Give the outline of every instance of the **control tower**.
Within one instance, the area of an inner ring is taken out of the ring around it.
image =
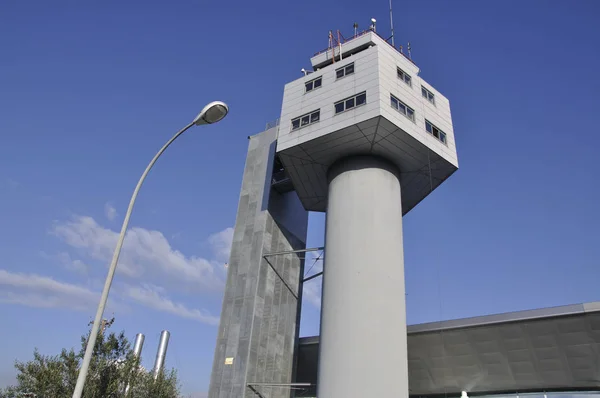
[[[209,397],[240,397],[244,396],[289,397],[291,392],[280,388],[284,385],[292,386],[295,379],[299,316],[304,261],[299,257],[272,265],[267,256],[300,252],[305,248],[308,211],[326,212],[325,253],[318,366],[317,397],[322,398],[409,397],[402,217],[458,169],[458,165],[449,100],[421,78],[416,64],[371,29],[347,39],[339,40],[311,58],[312,71],[285,86],[279,125],[251,138],[235,232]],[[268,384],[271,388],[259,394],[257,388]]]
[[[277,146],[277,152],[306,210],[326,212],[325,262],[324,267],[317,394],[318,398],[359,397],[408,397],[407,350],[402,217],[454,172],[458,165],[449,101],[419,76],[419,67],[371,30],[314,56],[311,60],[314,71],[285,86]]]

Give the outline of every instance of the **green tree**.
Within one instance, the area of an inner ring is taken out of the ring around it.
[[[104,322],[96,342],[82,398],[181,398],[176,370],[162,372],[155,381],[153,374],[140,366],[139,361],[132,353],[131,346],[123,332],[106,334],[106,330],[111,327],[115,318]],[[63,349],[58,356],[45,356],[34,350],[33,359],[27,362],[15,361],[15,367],[17,371],[17,385],[9,387],[0,392],[0,398],[32,397],[37,398],[71,398],[77,379],[79,366],[84,354],[89,333],[81,338],[82,347],[79,352]],[[128,383],[130,388],[125,396],[125,389]]]

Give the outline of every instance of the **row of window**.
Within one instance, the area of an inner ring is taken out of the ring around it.
[[[425,120],[426,127],[426,131],[432,135],[443,143],[446,144],[446,134],[441,130],[437,127],[427,120]]]
[[[336,80],[343,77],[354,73],[354,62],[349,64],[343,67],[336,69]],[[322,76],[318,77],[305,83],[305,92],[309,92],[314,90],[322,86]],[[412,79],[410,75],[398,67],[397,68],[397,76],[408,85],[412,88]],[[429,90],[423,86],[421,86],[421,90],[422,96],[430,102],[435,105],[435,95]]]
[[[412,87],[412,80],[410,75],[398,67],[397,68],[397,77],[411,87]],[[429,90],[423,86],[421,86],[421,90],[422,96],[430,102],[435,105],[435,95]]]
[[[304,127],[310,124],[318,122],[320,119],[320,109],[308,113],[299,117],[292,119],[292,130],[296,130],[302,127]]]
[[[317,78],[312,80],[305,83],[305,86],[306,92],[309,92],[322,86],[322,78],[321,76]]]
[[[340,68],[336,69],[335,74],[336,72],[336,80],[343,77],[354,73],[354,63],[350,63]],[[316,89],[322,86],[322,76],[318,77],[305,83],[305,92],[307,93]]]
[[[391,106],[405,116],[414,122],[415,120],[414,113],[414,109],[413,109],[394,96],[392,94],[390,98],[391,100]]]
[[[351,63],[339,69],[336,69],[336,78],[338,79],[343,77],[354,73],[354,63]]]
[[[396,97],[390,94],[390,102],[391,106],[412,121],[415,122],[415,113],[414,109],[409,106]],[[446,134],[440,129],[434,125],[425,118],[426,131],[432,135],[440,141],[445,144],[447,143],[446,138]]]
[[[335,115],[343,112],[366,104],[366,92],[363,92],[334,103]],[[320,120],[320,109],[318,109],[293,119],[292,120],[292,131],[293,131],[317,122]],[[415,110],[393,95],[390,95],[390,103],[392,107],[412,121],[415,122]],[[446,135],[443,131],[426,119],[425,120],[425,125],[426,131],[440,141],[445,144],[447,143]]]
[[[335,114],[337,114],[356,107],[366,104],[366,91],[361,93],[353,96],[337,102],[334,104],[335,110]]]
[[[335,110],[335,114],[337,114],[366,104],[366,92],[362,92],[353,96],[337,102],[334,105]],[[311,124],[318,122],[320,119],[320,109],[319,109],[295,118],[291,120],[292,126],[292,130],[296,130]]]

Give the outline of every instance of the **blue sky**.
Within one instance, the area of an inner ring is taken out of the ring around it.
[[[207,391],[217,328],[228,248],[235,217],[248,136],[262,131],[266,122],[279,116],[284,83],[300,77],[300,68],[309,66],[309,56],[327,46],[327,31],[338,28],[349,35],[354,21],[365,29],[371,16],[377,18],[380,33],[388,33],[387,2],[265,1],[185,2],[127,2],[5,1],[0,8],[0,259],[0,343],[0,386],[14,381],[13,359],[29,359],[34,345],[47,355],[77,344],[92,317],[116,235],[135,182],[156,150],[208,102],[219,98],[229,103],[231,114],[220,124],[190,130],[162,157],[141,191],[115,283],[108,315],[116,314],[116,329],[147,334],[144,363],[151,367],[161,329],[173,332],[166,365],[178,368],[184,392],[200,397]],[[409,41],[422,76],[450,99],[461,169],[404,218],[408,318],[413,323],[599,300],[600,262],[597,160],[600,27],[597,23],[600,7],[597,1],[444,1],[394,2],[397,44]],[[318,332],[318,309],[314,300],[305,304],[302,335]],[[311,214],[309,237],[311,247],[323,244],[323,214]]]

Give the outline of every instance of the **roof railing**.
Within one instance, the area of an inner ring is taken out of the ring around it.
[[[343,37],[339,31],[337,32],[339,39],[335,41],[335,36],[331,35],[333,39],[329,47],[316,53],[315,53],[313,57],[327,52],[351,41],[360,37],[364,36],[365,34],[372,33],[376,35],[383,40],[400,54],[406,58],[407,60],[416,65],[414,61],[405,54],[395,47],[391,45],[390,41],[392,37],[386,39],[380,35],[375,31],[371,29],[367,29],[360,32],[347,39]]]

